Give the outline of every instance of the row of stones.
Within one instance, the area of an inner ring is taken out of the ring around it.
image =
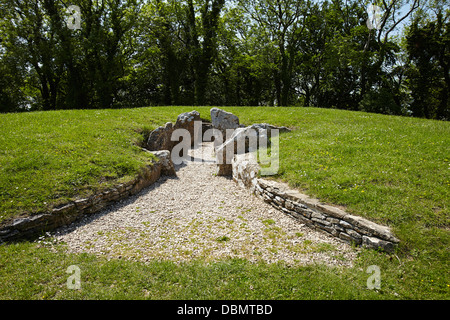
[[[275,181],[258,178],[259,166],[255,159],[249,154],[244,155],[236,155],[233,161],[233,180],[238,183],[241,187],[247,188],[268,203],[312,228],[323,231],[346,242],[367,247],[392,252],[399,240],[393,236],[388,227],[379,225],[361,217],[352,215],[336,207],[324,204],[319,201],[297,191],[291,189],[285,184]]]
[[[361,218],[347,214],[337,208],[317,203],[308,205],[302,203],[300,199],[286,199],[287,194],[281,190],[266,183],[262,179],[258,179],[258,183],[255,185],[254,193],[262,198],[276,208],[286,213],[312,228],[323,230],[334,236],[339,238],[346,242],[371,248],[377,249],[379,248],[389,252],[393,252],[394,246],[399,241],[387,232],[387,228],[373,224],[368,221]]]
[[[79,219],[83,216],[98,212],[115,202],[129,197],[139,192],[144,188],[149,186],[159,179],[161,174],[176,174],[172,169],[174,164],[169,163],[172,167],[167,167],[167,163],[170,159],[170,153],[167,151],[154,153],[159,158],[151,164],[144,166],[136,178],[125,183],[119,184],[112,188],[101,191],[87,198],[74,200],[54,208],[49,212],[42,213],[22,218],[17,218],[7,224],[3,224],[0,228],[0,242],[13,241],[27,239],[31,239],[44,233],[69,224]]]

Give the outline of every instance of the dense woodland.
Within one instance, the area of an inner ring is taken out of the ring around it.
[[[0,112],[38,110],[137,107],[159,105],[278,106],[309,106],[353,110],[450,120],[450,75],[450,8],[448,0],[383,0],[379,1],[343,0],[316,1],[306,0],[54,0],[1,0],[0,8]],[[369,28],[367,7],[371,2],[382,9],[377,28]],[[69,9],[70,4],[78,6],[81,12],[81,28],[70,28],[78,17]]]

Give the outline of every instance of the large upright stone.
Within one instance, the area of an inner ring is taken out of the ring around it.
[[[242,154],[255,151],[262,147],[266,147],[270,145],[270,139],[273,133],[272,130],[279,130],[275,133],[291,131],[287,128],[274,126],[266,123],[261,124],[256,124],[246,127],[240,127],[236,128],[231,136],[222,144],[217,146],[215,150],[216,152],[217,169],[216,174],[220,176],[230,176],[232,173],[232,165],[231,167],[232,160],[235,154]]]
[[[162,150],[172,150],[172,143],[170,139],[174,130],[172,122],[169,122],[164,126],[159,127],[151,132],[147,141],[147,149],[151,151]]]
[[[196,128],[195,123],[196,121],[201,122],[200,114],[198,111],[194,110],[193,111],[180,114],[177,118],[177,120],[174,126],[174,130],[180,129],[184,129],[188,131],[190,135],[191,139],[191,146],[194,142],[195,136],[197,135],[201,136],[202,132],[202,126],[200,123]],[[173,142],[172,148],[177,144],[176,140],[175,142]],[[197,127],[198,132],[194,132]]]
[[[219,176],[232,176],[232,161],[235,154],[242,154],[253,151],[256,151],[258,143],[258,131],[250,127],[244,128],[237,128],[234,132],[229,139],[215,149],[216,155],[217,170],[216,173]]]
[[[164,175],[170,176],[174,176],[177,174],[176,173],[173,162],[172,163],[171,155],[170,151],[166,150],[161,150],[157,151],[152,151],[153,154],[158,158],[160,163],[162,167],[160,172]]]
[[[218,108],[213,108],[210,110],[212,125],[212,127],[221,131],[223,136],[224,141],[226,138],[226,130],[229,129],[233,129],[233,130],[240,127],[239,122],[239,118],[235,115],[231,113]]]
[[[233,180],[240,186],[244,188],[249,188],[251,192],[254,192],[257,184],[258,175],[260,168],[258,163],[254,154],[250,153],[240,154],[235,155],[232,161],[232,168]]]
[[[190,112],[181,113],[183,114],[178,115],[174,128],[177,129],[181,128],[188,129],[188,131],[191,127],[193,130],[194,121],[201,121],[200,114],[198,111],[194,110]]]
[[[193,111],[180,114],[177,118],[176,124],[169,122],[164,126],[159,127],[151,132],[147,141],[147,149],[151,151],[163,150],[167,150],[172,151],[173,147],[179,142],[171,140],[173,132],[178,129],[184,129],[188,131],[190,135],[191,145],[194,141],[195,136],[197,133],[200,137],[202,133],[202,126],[200,123],[197,127],[199,132],[195,133],[196,128],[195,123],[197,121],[201,122],[200,115],[198,111],[193,110]]]

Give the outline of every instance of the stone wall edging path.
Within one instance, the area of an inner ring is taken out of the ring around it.
[[[116,202],[127,198],[138,193],[158,180],[161,175],[175,175],[175,170],[171,161],[169,151],[156,151],[152,153],[158,158],[151,163],[142,167],[137,177],[132,180],[98,192],[90,197],[67,202],[54,208],[49,211],[29,216],[17,218],[3,224],[0,228],[0,242],[6,242],[32,239],[45,233],[54,230],[59,227],[67,225],[78,220],[84,216],[96,213],[104,209],[108,206]]]
[[[328,205],[290,188],[287,184],[258,177],[260,167],[252,153],[245,154],[235,155],[232,162],[233,174],[233,180],[242,187],[248,189],[254,194],[270,204],[277,209],[282,211],[308,226],[312,228],[324,231],[346,242],[374,249],[380,249],[388,252],[392,252],[399,241],[391,232],[389,227],[380,225],[359,216],[352,215],[334,206]]]
[[[340,209],[323,203],[288,187],[287,185],[279,182],[257,178],[261,168],[250,152],[234,156],[231,166],[233,180],[276,208],[312,228],[324,231],[341,240],[366,247],[392,252],[399,241],[386,226],[382,226],[358,216],[351,215]],[[201,115],[196,111],[178,115],[176,125],[172,124],[157,128],[151,133],[147,146],[152,146],[151,151],[158,159],[151,164],[144,166],[136,178],[128,182],[100,192],[88,198],[71,201],[57,207],[48,212],[17,218],[2,224],[0,228],[0,242],[34,238],[43,233],[71,223],[86,215],[98,212],[117,201],[130,197],[157,181],[161,175],[176,175],[170,154],[173,144],[169,144],[170,139],[167,134],[173,127],[188,129],[192,136],[194,132],[194,122],[199,120]],[[222,113],[224,118],[228,119],[231,115],[221,110],[213,107],[211,115],[220,118]],[[242,128],[237,117],[232,124],[225,123],[222,129],[227,129],[227,125]],[[217,126],[218,121],[212,121]],[[157,143],[162,144],[159,149]],[[170,150],[161,149],[165,147]]]

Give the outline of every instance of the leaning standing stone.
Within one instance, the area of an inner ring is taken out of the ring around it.
[[[213,108],[210,110],[212,125],[212,127],[221,131],[225,140],[226,136],[226,130],[229,129],[235,129],[239,127],[239,118],[235,115],[231,113],[218,108]]]

